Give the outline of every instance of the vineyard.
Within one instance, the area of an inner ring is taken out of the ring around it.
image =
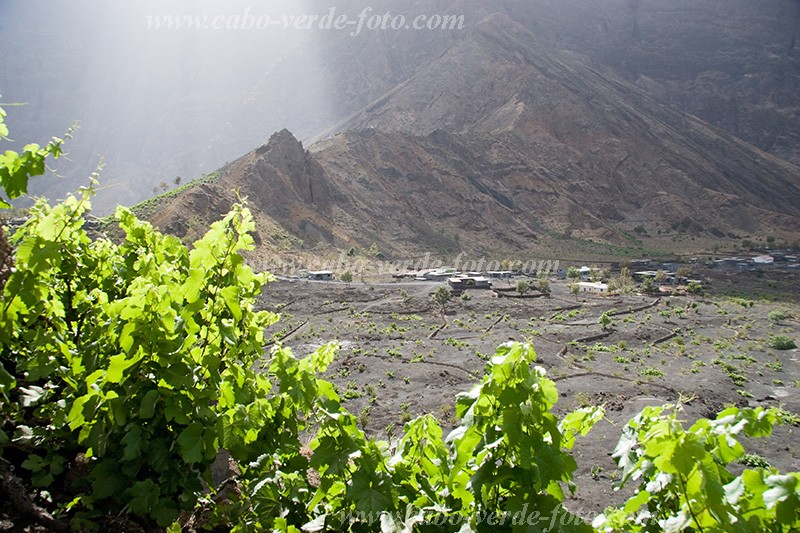
[[[570,450],[605,415],[602,407],[581,407],[558,417],[553,411],[560,394],[530,344],[506,343],[489,356],[482,379],[455,400],[455,428],[447,433],[432,414],[410,419],[390,443],[367,436],[332,384],[321,376],[337,357],[338,346],[332,342],[301,358],[279,343],[270,346],[264,332],[279,320],[278,314],[255,307],[271,276],[253,272],[241,255],[252,246],[253,221],[246,207],[239,205],[190,246],[157,231],[122,207],[114,215],[123,239],[90,238],[84,229],[92,188],[53,207],[40,200],[10,240],[14,252],[0,302],[0,451],[0,493],[2,529],[52,531],[464,531],[792,531],[800,528],[800,474],[746,461],[745,438],[767,438],[775,426],[799,423],[796,416],[777,407],[731,408],[689,425],[682,420],[682,403],[647,408],[625,425],[613,455],[619,469],[619,486],[631,488],[628,501],[596,516],[576,516],[564,503],[578,465]],[[46,155],[58,155],[59,142],[44,149],[31,146],[22,156],[8,151],[0,163],[2,187],[10,198],[23,194],[28,177],[41,172]]]

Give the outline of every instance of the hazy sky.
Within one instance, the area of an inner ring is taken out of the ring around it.
[[[102,159],[106,164],[100,182],[110,189],[100,194],[125,203],[149,193],[153,183],[180,175],[188,179],[213,169],[265,141],[277,129],[288,127],[301,137],[313,135],[321,123],[327,125],[328,98],[315,43],[321,33],[281,29],[278,25],[261,30],[243,28],[249,14],[255,21],[321,11],[301,2],[273,1],[267,2],[215,1],[3,0],[0,4],[0,90],[3,103],[24,102],[26,106],[7,109],[14,140],[44,142],[52,135],[62,135],[75,120],[82,124],[68,147],[71,161],[59,161],[54,167],[69,179],[62,182],[35,180],[33,190],[62,193],[76,188]],[[231,29],[211,30],[148,28],[161,15],[173,15],[183,23],[229,25]],[[288,112],[299,107],[308,108],[312,116]],[[298,87],[300,78],[309,82]],[[291,66],[284,63],[291,55]]]

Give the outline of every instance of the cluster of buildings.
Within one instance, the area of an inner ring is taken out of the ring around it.
[[[450,267],[442,267],[434,269],[430,269],[398,275],[394,277],[400,277],[411,278],[417,281],[426,281],[441,282],[446,281],[453,290],[479,289],[490,289],[492,286],[492,279],[509,278],[513,274],[509,271],[473,272],[461,273]]]
[[[787,270],[800,270],[800,255],[796,255],[780,251],[776,251],[768,254],[764,254],[752,257],[730,257],[709,261],[708,266],[714,268],[721,268],[734,269],[742,271],[750,271],[765,268],[773,268]]]
[[[411,279],[418,281],[447,282],[454,290],[475,289],[491,289],[493,280],[508,280],[521,273],[510,270],[496,270],[481,272],[461,272],[450,266],[395,274],[394,278]],[[800,255],[793,254],[788,251],[773,251],[769,253],[750,257],[730,257],[705,261],[693,257],[688,263],[692,265],[700,265],[710,268],[727,269],[745,271],[773,268],[784,270],[800,270]],[[670,290],[677,286],[684,286],[694,282],[701,285],[701,280],[694,280],[678,274],[685,263],[677,261],[660,262],[649,259],[631,260],[627,264],[635,281]],[[597,269],[587,266],[577,268],[579,276],[576,281],[579,293],[604,295],[609,293],[609,285],[597,279]],[[333,271],[307,271],[307,279],[314,281],[333,281],[335,277]],[[610,263],[610,270],[618,272],[622,265],[618,263]],[[557,275],[562,279],[567,279],[567,269],[560,269]]]
[[[683,264],[678,262],[658,262],[647,259],[629,261],[628,267],[632,272],[633,280],[640,283],[650,283],[655,290],[666,290],[670,292],[677,286],[686,285],[693,282],[702,285],[702,281],[691,279],[677,274]],[[612,293],[608,283],[597,279],[599,270],[588,266],[582,266],[576,269],[579,275],[576,281],[579,293],[605,295]],[[609,270],[619,271],[622,266],[618,263],[612,263]],[[567,279],[567,270],[561,270],[558,275],[563,279]]]
[[[496,279],[510,279],[515,273],[509,270],[505,271],[469,272],[462,273],[451,267],[441,267],[439,268],[422,270],[418,271],[396,274],[392,277],[399,278],[409,278],[418,281],[448,281],[452,278],[471,278],[484,277],[489,280]]]

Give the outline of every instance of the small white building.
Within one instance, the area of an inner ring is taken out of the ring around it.
[[[579,282],[578,285],[579,289],[579,293],[604,294],[608,294],[609,292],[608,285],[604,283],[594,282]]]
[[[308,271],[308,279],[314,281],[332,281],[334,278],[332,271]]]
[[[756,264],[772,264],[774,263],[774,259],[772,256],[768,255],[760,255],[762,256],[753,257],[752,262]]]
[[[492,284],[490,279],[482,276],[463,276],[454,277],[448,278],[448,284],[454,289],[460,290],[471,289],[487,289],[491,288]]]
[[[443,267],[437,269],[425,270],[418,272],[415,279],[419,281],[444,281],[455,274],[455,269],[448,267]]]

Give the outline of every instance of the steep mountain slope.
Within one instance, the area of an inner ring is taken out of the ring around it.
[[[580,59],[558,51],[506,17],[495,15],[480,23],[472,33],[408,81],[340,127],[344,130],[371,128],[425,135],[439,129],[471,135],[500,136],[513,133],[516,142],[542,154],[554,150],[560,153],[549,162],[553,165],[570,165],[571,159],[584,163],[568,171],[590,181],[599,182],[627,168],[659,165],[664,168],[650,170],[646,181],[656,183],[669,177],[686,178],[702,187],[728,194],[740,195],[761,207],[795,215],[798,186],[797,168],[770,157],[692,117],[676,112],[597,66],[588,65]],[[663,189],[683,190],[684,184],[661,182]],[[585,164],[591,161],[599,165],[593,169]]]
[[[727,0],[698,2],[694,0],[602,0],[533,0],[526,2],[504,2],[506,12],[540,36],[550,39],[558,46],[587,55],[616,71],[652,95],[702,119],[774,155],[800,165],[800,5],[797,0]]]
[[[456,0],[445,4],[450,11],[470,14],[471,26],[494,12],[507,15],[556,47],[588,56],[654,97],[693,115],[778,157],[800,164],[800,65],[800,0],[708,0],[700,3],[695,0],[476,0]],[[418,9],[443,5],[435,0],[414,2]]]
[[[481,22],[466,36],[408,80],[338,127],[344,132],[318,143],[308,152],[285,131],[275,135],[268,144],[227,167],[217,183],[220,196],[237,187],[269,221],[269,227],[283,227],[306,244],[328,243],[338,246],[378,244],[386,252],[398,254],[424,251],[548,249],[565,235],[625,245],[635,226],[652,233],[681,231],[710,238],[771,234],[791,238],[800,227],[796,206],[800,193],[800,174],[798,168],[654,100],[629,83],[571,53],[558,51],[509,18],[497,14]],[[180,216],[181,209],[168,208],[169,217]],[[170,219],[164,214],[155,217],[156,222]]]

